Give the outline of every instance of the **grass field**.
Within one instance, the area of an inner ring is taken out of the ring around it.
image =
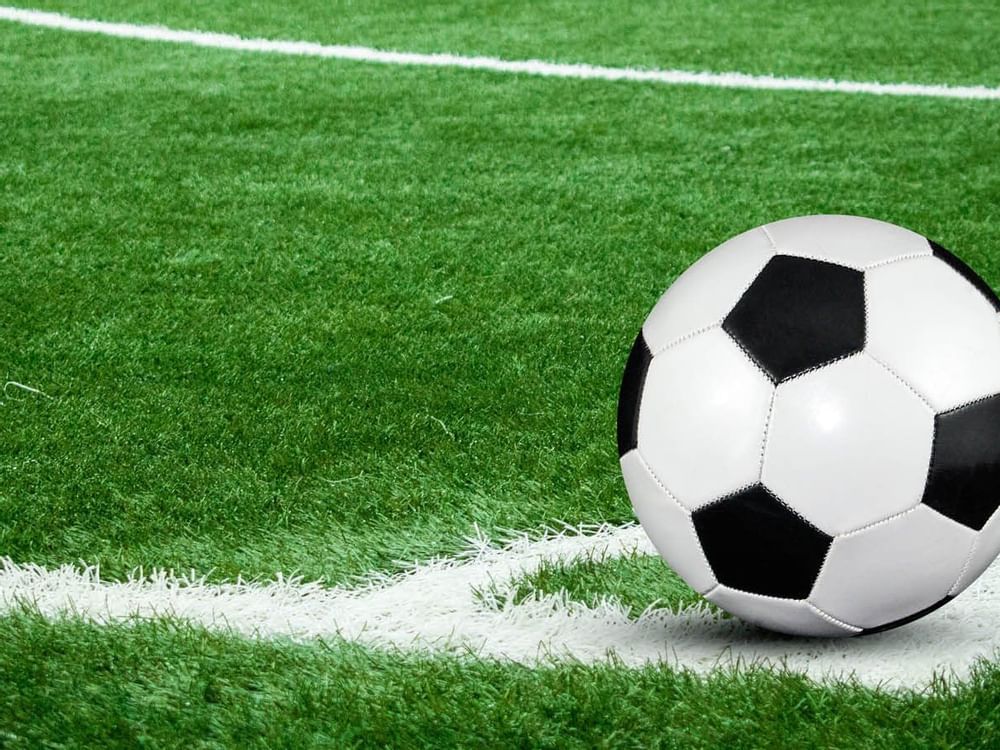
[[[331,586],[464,548],[469,534],[633,520],[616,461],[613,424],[618,381],[634,333],[662,290],[693,260],[732,234],[777,218],[808,213],[855,213],[900,223],[955,249],[997,289],[1000,126],[997,102],[679,87],[390,66],[199,49],[0,23],[0,359],[6,386],[0,472],[0,553],[16,563],[100,565],[103,577],[120,581],[137,567],[191,571],[210,582],[296,573]],[[350,644],[248,640],[169,622],[104,627],[25,612],[0,619],[0,746],[318,746],[387,745],[664,746],[995,747],[1000,741],[1000,671],[987,663],[961,688],[895,694],[850,684],[826,687],[763,669],[704,678],[661,667],[625,670],[611,665],[515,666],[483,660],[377,651]],[[721,3],[635,4],[619,15],[596,3],[333,3],[138,4],[93,0],[33,5],[82,17],[311,41],[591,63],[920,83],[1000,85],[992,3],[951,3],[900,9],[889,3],[847,3],[833,9]],[[522,584],[543,593],[563,589],[584,603],[606,594],[634,608],[688,605],[692,593],[635,560],[540,571]]]

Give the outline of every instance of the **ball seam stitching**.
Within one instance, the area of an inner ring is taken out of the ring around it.
[[[851,631],[855,634],[862,632],[863,628],[851,624],[845,621],[839,619],[828,613],[807,599],[805,603],[814,613],[825,620]]]
[[[657,485],[669,498],[688,518],[690,525],[690,531],[693,536],[703,563],[710,573],[715,584],[710,591],[719,585],[719,580],[704,550],[692,517],[692,511],[685,506],[665,485],[650,466],[642,454],[641,450],[637,447],[635,451],[641,465]]]
[[[699,335],[710,331],[722,325],[721,320],[716,322],[703,326],[670,341],[666,344],[656,350],[651,352],[651,359],[667,351],[684,342],[694,338]]]
[[[901,254],[893,257],[874,262],[870,264],[863,266],[862,270],[866,271],[880,268],[897,263],[912,259],[927,257],[934,254],[929,248],[926,252],[913,252]]]

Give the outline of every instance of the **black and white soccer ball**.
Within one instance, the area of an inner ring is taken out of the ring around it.
[[[1000,301],[980,277],[947,250],[912,231],[880,221],[850,216],[807,216],[780,221],[738,235],[701,258],[669,288],[646,319],[625,366],[618,411],[618,447],[626,486],[638,518],[665,561],[709,601],[746,620],[785,633],[819,636],[855,635],[888,629],[919,618],[955,597],[989,567],[1000,548]]]

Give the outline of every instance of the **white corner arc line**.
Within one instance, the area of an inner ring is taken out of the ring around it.
[[[77,617],[100,624],[174,617],[211,629],[264,639],[283,636],[302,641],[340,638],[378,648],[484,657],[539,666],[565,660],[586,663],[602,663],[612,655],[624,665],[667,664],[705,674],[729,665],[778,665],[821,681],[854,677],[865,684],[924,689],[937,674],[966,678],[978,659],[993,659],[1000,648],[1000,632],[993,626],[1000,599],[1000,565],[994,565],[954,602],[912,624],[889,633],[863,638],[803,639],[770,634],[733,619],[720,619],[706,606],[677,611],[651,608],[633,620],[620,602],[609,598],[592,607],[569,599],[563,594],[536,596],[516,605],[511,594],[519,578],[547,562],[604,559],[655,552],[639,525],[580,527],[534,539],[523,535],[500,547],[481,536],[473,539],[467,552],[455,558],[432,560],[395,575],[374,577],[356,588],[326,588],[318,583],[280,577],[273,581],[212,584],[196,578],[177,577],[162,571],[118,582],[102,580],[97,569],[66,565],[51,569],[0,558],[0,615],[27,605],[49,618]]]
[[[655,83],[719,88],[926,97],[971,100],[1000,100],[1000,87],[871,82],[748,74],[736,72],[701,72],[665,69],[641,69],[531,60],[507,60],[491,57],[437,53],[433,54],[382,50],[370,47],[250,38],[230,34],[171,29],[163,26],[108,22],[76,18],[56,13],[0,5],[0,19],[32,26],[140,40],[168,42],[219,49],[338,59],[380,64],[455,68],[564,78]]]

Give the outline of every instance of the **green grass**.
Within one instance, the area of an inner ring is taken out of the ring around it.
[[[906,225],[956,250],[997,288],[1000,121],[995,103],[718,90],[547,79],[249,55],[57,33],[0,23],[0,367],[5,379],[41,389],[46,397],[8,386],[1,398],[0,553],[22,563],[99,563],[105,576],[120,577],[137,566],[191,569],[212,579],[296,573],[334,583],[408,559],[456,551],[476,523],[488,533],[633,519],[614,456],[614,413],[619,374],[634,334],[658,295],[694,259],[738,231],[785,216],[822,212],[862,213]],[[165,623],[111,629],[15,614],[0,624],[0,746],[395,746],[996,747],[999,669],[985,664],[965,687],[893,695],[848,684],[821,688],[792,675],[760,669],[703,679],[664,668],[564,667],[540,669],[369,651],[337,644],[262,644]],[[223,2],[190,6],[91,2],[40,4],[81,15],[334,42],[623,64],[955,83],[1000,81],[988,3],[898,9],[871,2],[831,7],[681,3],[611,14],[598,4],[284,4]],[[613,594],[636,612],[658,599],[677,607],[689,596],[655,559],[542,569],[523,590],[565,591],[582,602]]]
[[[901,4],[885,0],[851,0],[836,3],[740,2],[736,0],[675,0],[671,2],[631,2],[609,13],[607,4],[593,0],[551,0],[547,2],[480,0],[458,4],[444,0],[406,4],[395,0],[370,0],[362,4],[346,0],[310,0],[291,4],[253,3],[225,0],[208,3],[165,3],[124,0],[35,0],[23,6],[106,20],[161,24],[246,35],[372,46],[410,51],[448,52],[614,65],[917,82],[1000,85],[1000,58],[995,53],[996,7],[986,0]]]
[[[165,623],[100,628],[71,621],[51,624],[29,614],[0,619],[0,742],[5,748],[66,747],[225,747],[257,748],[366,747],[734,748],[994,748],[1000,741],[1000,668],[982,664],[969,683],[955,689],[939,680],[924,694],[877,692],[848,683],[825,687],[780,670],[754,668],[702,678],[665,668],[621,669],[613,665],[532,668],[450,658],[431,659],[337,645],[310,647],[282,643],[262,644]]]
[[[0,548],[17,560],[98,562],[113,577],[140,565],[197,570],[217,578],[293,571],[334,581],[390,563],[458,549],[475,522],[487,530],[631,519],[614,453],[614,411],[620,369],[634,332],[662,289],[693,259],[737,231],[783,216],[824,211],[874,215],[907,225],[954,247],[994,283],[999,277],[993,227],[1000,180],[992,159],[1000,142],[1000,123],[991,104],[636,86],[370,66],[227,53],[70,35],[1,25],[4,137],[0,150],[3,370],[6,378],[42,389],[51,399],[7,390],[5,452],[0,467]]]
[[[622,605],[630,617],[635,618],[651,607],[677,611],[697,605],[717,609],[692,589],[657,556],[634,554],[623,557],[603,560],[593,559],[571,564],[545,561],[536,571],[511,582],[511,596],[517,604],[533,596],[561,594],[567,598],[593,607],[604,600],[614,600]]]

